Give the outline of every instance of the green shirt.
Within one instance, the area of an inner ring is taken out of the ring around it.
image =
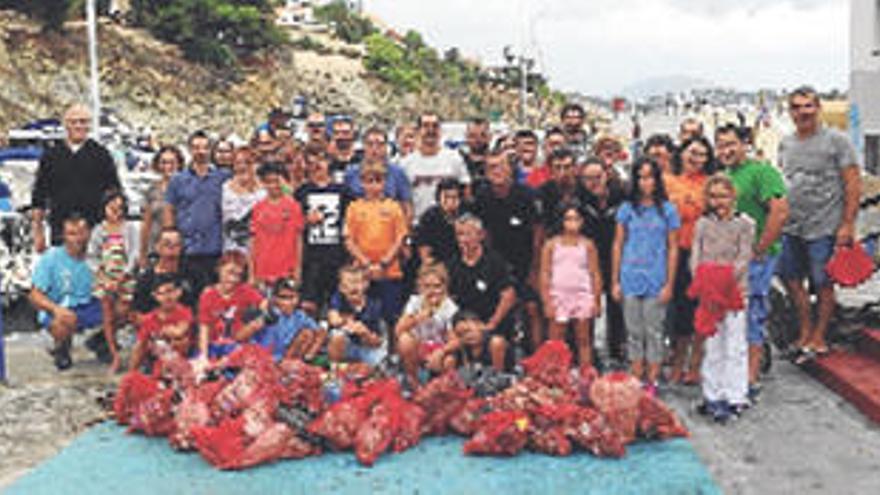
[[[737,193],[737,211],[747,214],[754,219],[756,224],[755,243],[759,242],[765,227],[769,206],[770,199],[786,197],[787,192],[780,172],[768,163],[751,160],[746,160],[740,166],[728,169],[728,174],[732,180]],[[768,254],[775,255],[780,251],[780,244],[778,240],[768,248]]]

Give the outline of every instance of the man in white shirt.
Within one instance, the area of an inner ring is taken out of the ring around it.
[[[440,117],[435,113],[428,112],[421,115],[418,120],[418,127],[420,139],[418,149],[403,160],[401,164],[412,186],[412,193],[414,213],[413,218],[418,219],[428,208],[434,204],[436,187],[439,182],[445,178],[456,178],[467,188],[472,182],[466,166],[458,154],[442,146]]]

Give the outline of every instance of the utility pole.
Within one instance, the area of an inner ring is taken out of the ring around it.
[[[522,128],[526,125],[527,115],[528,83],[528,77],[531,70],[534,65],[534,59],[527,57],[523,54],[514,54],[512,47],[508,45],[503,48],[503,55],[509,67],[515,67],[518,72],[519,78],[519,100],[518,123]]]
[[[87,27],[89,51],[90,77],[91,100],[92,106],[92,131],[96,140],[100,142],[100,123],[101,107],[99,81],[97,45],[98,41],[97,36],[97,20],[95,0],[87,0],[86,5]]]

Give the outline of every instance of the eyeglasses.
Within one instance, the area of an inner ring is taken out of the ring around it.
[[[294,294],[287,294],[283,295],[279,294],[274,296],[276,297],[275,298],[279,300],[287,301],[296,299],[296,295]]]
[[[581,176],[582,180],[586,182],[597,182],[601,180],[602,179],[602,175],[598,175],[588,174],[589,175],[585,175]]]
[[[369,177],[364,177],[362,178],[362,182],[367,183],[381,183],[385,181],[385,178],[380,176],[367,176]]]

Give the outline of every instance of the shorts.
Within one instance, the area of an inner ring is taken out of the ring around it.
[[[540,297],[538,293],[531,285],[526,282],[521,282],[517,280],[515,283],[514,287],[518,301],[522,303],[529,303],[531,302],[540,303]]]
[[[445,344],[446,343],[434,341],[428,341],[419,343],[418,351],[419,361],[425,361],[436,351],[444,348]]]
[[[828,276],[825,267],[834,253],[835,241],[834,236],[827,236],[812,240],[808,240],[797,236],[784,234],[782,240],[782,251],[778,271],[781,278],[786,281],[796,281],[808,277],[814,288],[822,288],[831,286],[832,282]]]
[[[595,296],[591,293],[587,292],[573,293],[563,293],[551,291],[550,295],[551,303],[554,306],[555,318],[556,323],[566,323],[571,320],[586,320],[594,317],[595,307]]]
[[[302,286],[301,300],[311,302],[320,308],[327,303],[338,285],[338,271],[345,261],[344,255],[340,255],[329,253],[325,255],[320,255],[306,251],[302,264],[301,282]]]
[[[102,322],[102,314],[101,301],[94,297],[86,303],[69,308],[75,313],[77,319],[76,330],[79,331],[100,326]],[[47,328],[50,326],[53,319],[53,314],[46,312],[40,312],[38,319],[40,325]]]
[[[770,307],[769,293],[771,284],[780,255],[768,256],[759,261],[754,260],[749,263],[749,298],[747,308],[747,338],[748,344],[758,346],[763,345],[766,334],[765,324],[769,315]]]
[[[387,349],[384,343],[377,347],[369,347],[361,344],[353,340],[346,330],[339,329],[335,329],[331,331],[331,337],[337,335],[343,335],[345,338],[345,360],[351,362],[358,362],[366,364],[370,366],[377,366],[387,355]]]

